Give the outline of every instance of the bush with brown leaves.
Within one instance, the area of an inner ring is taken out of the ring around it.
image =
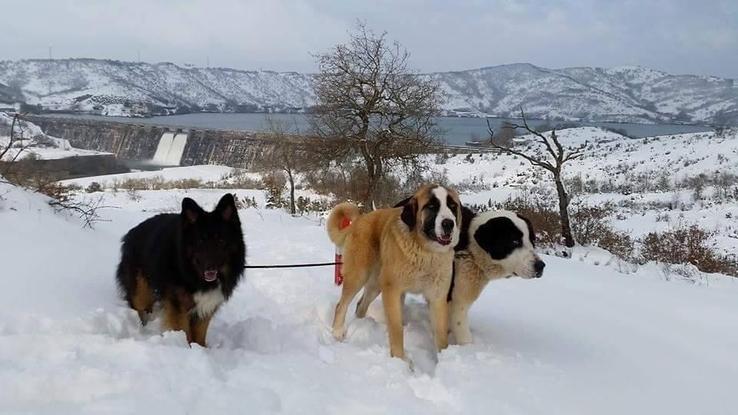
[[[655,261],[672,264],[691,264],[695,266],[701,271],[711,273],[720,273],[734,276],[738,276],[738,265],[735,260],[719,255],[707,245],[708,240],[713,234],[700,228],[696,224],[688,227],[683,226],[675,229],[663,232],[651,232],[642,240],[641,255],[643,261]]]

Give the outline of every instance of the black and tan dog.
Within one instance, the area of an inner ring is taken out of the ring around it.
[[[438,350],[446,348],[448,343],[448,304],[446,300],[451,281],[454,253],[454,246],[458,243],[461,218],[461,206],[457,192],[439,185],[426,185],[418,190],[402,207],[376,210],[361,216],[357,206],[347,203],[336,206],[328,217],[327,228],[331,241],[343,249],[342,272],[344,276],[342,295],[336,307],[332,330],[335,338],[342,340],[346,335],[345,320],[347,308],[358,291],[364,288],[364,293],[357,306],[357,316],[364,317],[369,305],[381,292],[387,321],[391,356],[405,358],[402,318],[402,300],[406,292],[423,294],[428,302],[435,342]],[[339,225],[346,218],[351,219],[351,225],[342,230]]]
[[[492,211],[475,214],[464,206],[462,230],[462,236],[456,250],[455,267],[452,288],[449,293],[450,321],[451,330],[458,345],[472,342],[472,337],[469,325],[468,314],[469,309],[479,296],[488,282],[497,279],[518,276],[524,278],[541,278],[545,264],[536,253],[534,248],[535,234],[530,222],[525,218],[513,212],[504,210]]]
[[[144,325],[156,302],[160,302],[163,307],[165,329],[184,331],[188,341],[205,346],[207,331],[210,320],[221,304],[230,297],[244,271],[245,259],[245,245],[234,198],[231,194],[225,194],[212,212],[206,212],[190,197],[183,200],[181,213],[157,215],[141,223],[129,231],[123,238],[121,262],[118,267],[116,278],[123,295],[129,306],[137,311]]]

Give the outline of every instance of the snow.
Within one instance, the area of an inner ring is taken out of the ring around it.
[[[599,193],[574,195],[574,201],[589,205],[601,205],[609,201],[616,204],[615,216],[622,218],[610,220],[614,228],[626,231],[634,237],[640,237],[650,232],[666,230],[681,225],[699,224],[703,229],[717,232],[712,244],[726,255],[738,253],[738,231],[735,220],[738,215],[738,205],[733,200],[723,200],[707,197],[702,200],[695,200],[694,190],[674,187],[685,179],[703,176],[710,178],[723,174],[738,175],[738,130],[733,129],[720,135],[713,132],[693,133],[633,139],[594,127],[582,127],[556,131],[563,146],[576,147],[586,142],[588,146],[582,158],[564,167],[562,177],[615,185],[637,184],[642,179],[653,184],[663,175],[672,189],[663,192]],[[553,185],[549,173],[535,168],[522,158],[505,154],[477,153],[470,156],[464,154],[452,156],[442,163],[437,162],[435,157],[429,157],[428,161],[435,172],[445,172],[450,183],[474,185],[477,189],[461,194],[466,204],[486,204],[490,201],[502,202],[512,197],[531,198],[535,187],[553,192]],[[536,149],[542,157],[546,157],[541,145],[533,142],[531,136],[521,136],[517,140],[529,142],[528,150]],[[708,188],[703,192],[708,196],[715,191]],[[731,188],[738,189],[738,183],[733,183]],[[547,201],[555,200],[554,192]],[[659,222],[658,217],[667,218]]]
[[[620,414],[624,413],[733,414],[738,403],[734,389],[738,368],[735,351],[738,347],[738,280],[715,276],[708,285],[665,280],[647,267],[635,274],[619,274],[614,268],[546,256],[546,273],[541,280],[511,279],[492,283],[470,311],[474,344],[450,347],[435,358],[425,306],[417,297],[407,298],[406,347],[416,366],[412,373],[404,362],[389,358],[381,300],[374,302],[365,320],[349,320],[347,341],[339,344],[330,337],[329,322],[340,290],[332,284],[332,268],[250,270],[230,301],[215,315],[209,334],[210,348],[187,347],[183,333],[160,333],[156,320],[144,329],[117,295],[114,279],[121,235],[140,221],[159,211],[175,211],[185,195],[212,209],[223,190],[141,191],[141,200],[133,201],[124,192],[81,194],[78,198],[104,198],[106,221],[84,230],[77,219],[52,212],[43,197],[0,183],[0,249],[5,279],[0,301],[0,413],[92,413],[97,414],[158,413],[383,413]],[[251,264],[283,263],[330,260],[334,253],[319,216],[293,217],[276,210],[248,209],[240,211]],[[165,169],[167,177],[197,173],[213,177],[220,173],[203,168]],[[238,196],[255,196],[263,207],[264,193],[254,190],[237,190]]]

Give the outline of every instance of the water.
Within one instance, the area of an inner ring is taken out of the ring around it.
[[[270,114],[256,113],[234,114],[212,113],[189,114],[143,118],[130,118],[84,115],[58,115],[64,117],[74,117],[141,124],[150,124],[183,128],[221,129],[255,131],[269,131],[271,119],[283,125],[286,131],[306,132],[310,129],[307,115],[295,114]],[[484,118],[440,117],[436,119],[442,139],[449,144],[462,145],[471,140],[488,138],[487,125]],[[653,136],[697,132],[713,131],[710,127],[693,125],[586,122],[582,123],[568,123],[566,125],[591,126],[616,129],[630,136],[639,138]],[[495,131],[499,131],[504,121],[521,124],[520,119],[489,118],[490,124]],[[534,128],[558,125],[556,121],[529,120],[529,125]]]
[[[153,158],[153,163],[164,166],[177,166],[180,164],[181,160],[187,140],[187,134],[180,133],[176,134],[169,132],[167,132],[162,135],[158,144],[157,149]]]

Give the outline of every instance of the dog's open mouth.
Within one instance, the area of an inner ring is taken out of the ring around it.
[[[203,279],[207,282],[211,282],[215,281],[218,277],[218,271],[216,270],[208,270],[203,273]]]
[[[452,236],[450,235],[447,235],[443,236],[438,236],[436,239],[436,241],[440,244],[444,246],[449,245],[452,241]]]

